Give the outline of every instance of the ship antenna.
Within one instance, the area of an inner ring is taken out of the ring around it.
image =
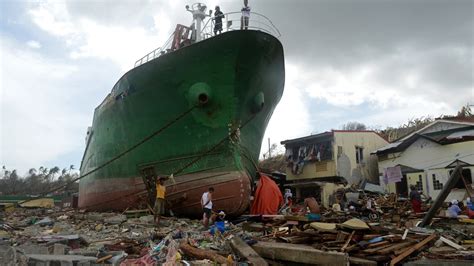
[[[212,14],[212,10],[209,10],[209,14],[206,14],[206,11],[207,7],[205,4],[201,3],[196,3],[191,6],[187,5],[185,6],[187,11],[189,11],[193,16],[193,20],[196,27],[194,30],[195,31],[196,41],[201,41],[202,39],[201,32],[201,28],[202,22],[206,17],[210,17]]]

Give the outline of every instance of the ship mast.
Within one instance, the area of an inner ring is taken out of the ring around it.
[[[186,10],[193,14],[193,20],[195,27],[194,32],[195,30],[196,42],[197,42],[202,40],[201,31],[202,23],[204,19],[208,16],[210,17],[212,13],[212,10],[209,10],[209,14],[207,16],[206,11],[207,7],[205,4],[201,3],[195,3],[190,8],[187,4],[186,6]]]

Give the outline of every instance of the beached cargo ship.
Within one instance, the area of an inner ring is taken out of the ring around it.
[[[148,197],[144,183],[144,177],[174,175],[167,183],[167,198],[172,204],[173,213],[195,217],[201,214],[200,197],[211,185],[215,188],[214,207],[232,215],[241,214],[249,207],[252,181],[256,174],[256,167],[265,130],[273,112],[283,93],[285,74],[283,48],[278,38],[280,33],[267,18],[252,12],[248,30],[240,30],[240,12],[226,13],[223,22],[225,32],[214,36],[212,32],[214,20],[207,14],[205,4],[196,4],[186,9],[193,14],[194,22],[190,27],[178,25],[166,45],[150,53],[136,62],[135,67],[122,76],[115,85],[110,93],[95,110],[92,126],[87,130],[86,147],[81,164],[81,174],[95,171],[80,180],[79,197],[79,207],[94,210],[99,210],[135,208],[146,203]]]

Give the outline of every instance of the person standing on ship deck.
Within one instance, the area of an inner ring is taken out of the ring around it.
[[[211,217],[213,204],[212,201],[212,195],[214,191],[214,188],[212,187],[211,186],[208,190],[208,192],[203,193],[201,200],[201,204],[203,211],[203,226],[207,228],[209,224],[209,221]]]
[[[158,177],[158,179],[156,185],[156,199],[154,207],[154,221],[157,226],[159,226],[161,215],[163,215],[165,210],[165,199],[166,187],[164,186],[164,182],[165,178],[163,177]]]
[[[244,0],[244,7],[240,10],[242,11],[241,24],[241,30],[245,29],[246,30],[248,29],[250,13],[251,9],[249,5],[248,7],[248,0]]]
[[[214,31],[214,35],[218,35],[217,34],[218,31],[220,35],[222,32],[222,20],[224,17],[224,16],[223,12],[220,11],[220,7],[218,6],[216,6],[215,9],[214,18],[215,22]]]

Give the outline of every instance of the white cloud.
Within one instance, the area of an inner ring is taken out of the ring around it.
[[[0,164],[6,165],[10,169],[18,169],[23,172],[29,167],[38,166],[45,162],[77,149],[82,149],[83,143],[76,140],[83,138],[84,130],[82,125],[88,123],[89,118],[70,110],[69,106],[76,92],[67,90],[68,86],[67,81],[79,70],[74,65],[59,63],[45,58],[34,51],[22,48],[17,42],[2,37],[0,49],[2,55],[0,75],[1,99],[1,114],[2,120],[0,124],[1,139]]]
[[[38,26],[43,30],[57,36],[62,37],[70,36],[76,33],[77,29],[70,20],[69,12],[66,7],[66,2],[61,2],[47,1],[38,4],[35,8],[30,9],[28,13],[30,14],[33,21]]]
[[[35,49],[37,49],[41,48],[41,44],[37,41],[31,40],[26,43],[28,47]]]
[[[264,139],[261,150],[263,153],[267,152],[267,139],[270,138],[272,144],[275,143],[279,144],[283,140],[299,137],[305,134],[309,134],[313,125],[310,124],[310,113],[305,101],[304,84],[299,82],[301,75],[300,69],[297,66],[286,63],[286,74],[285,89],[280,102],[277,106],[266,130]]]
[[[71,58],[75,59],[84,58],[96,58],[104,60],[109,60],[120,66],[123,71],[130,69],[139,58],[164,44],[172,31],[170,13],[163,10],[153,17],[154,24],[151,28],[135,25],[130,26],[118,25],[112,25],[82,16],[75,16],[71,15],[67,8],[65,3],[49,1],[38,5],[33,6],[29,11],[32,21],[41,29],[63,40],[69,47]]]

